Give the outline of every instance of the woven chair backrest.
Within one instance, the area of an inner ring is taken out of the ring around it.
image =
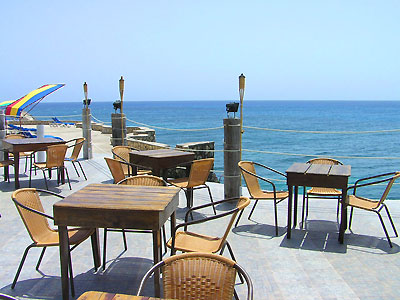
[[[35,243],[40,242],[41,236],[43,236],[50,231],[52,231],[46,218],[36,213],[30,211],[26,209],[15,203],[18,211],[30,236]],[[45,213],[40,199],[36,189],[32,188],[25,188],[14,191],[11,197],[21,204],[33,209]]]
[[[27,138],[23,135],[19,134],[8,134],[10,135],[6,135],[5,139],[22,139]]]
[[[234,294],[234,290],[236,274],[236,269],[232,266],[236,263],[225,257],[217,255],[201,253],[186,253],[184,254],[172,256],[164,260],[165,264],[163,267],[163,285],[164,293],[163,298],[169,299],[188,300],[192,299],[201,300],[232,300]]]
[[[229,234],[237,216],[242,210],[250,204],[250,199],[246,197],[240,197],[236,205],[237,210],[232,210],[232,212],[233,212],[227,227],[222,238],[221,237],[219,249],[221,249],[225,242]]]
[[[47,168],[60,167],[64,165],[64,161],[66,154],[66,153],[68,146],[64,144],[59,144],[61,145],[52,145],[47,147],[46,154],[46,166]]]
[[[341,165],[343,164],[339,161],[334,159],[328,158],[315,158],[308,161],[307,162],[307,163],[312,164],[319,164],[336,165]]]
[[[81,150],[83,146],[83,144],[85,140],[85,138],[81,137],[83,138],[77,138],[75,141],[75,145],[72,152],[70,159],[73,160],[77,160],[79,156]]]
[[[202,159],[193,161],[190,171],[188,182],[188,188],[204,185],[206,181],[213,166],[214,160],[213,158],[208,158],[206,159]]]
[[[105,159],[112,175],[114,180],[114,183],[117,183],[126,178],[123,170],[122,165],[120,161],[115,159],[105,157],[104,159]]]
[[[396,174],[392,177],[390,178],[383,194],[378,203],[377,207],[381,205],[386,199],[396,179],[400,177],[400,172],[396,172]]]
[[[255,166],[253,162],[249,161],[240,161],[238,165],[241,169],[242,174],[246,183],[247,188],[251,197],[256,194],[260,193],[261,189],[259,183],[258,178],[252,175],[253,174],[256,174]],[[252,174],[247,173],[246,171],[250,172]]]
[[[131,150],[132,149],[128,146],[116,146],[112,148],[113,156],[114,159],[121,160],[121,157],[125,162],[129,162],[129,153]],[[122,167],[125,174],[127,175],[129,166],[125,164],[123,164]],[[117,154],[119,156],[116,156]],[[116,155],[114,155],[115,153]]]
[[[162,178],[150,175],[136,175],[138,176],[133,176],[126,178],[116,184],[132,185],[143,186],[165,186],[165,182]]]

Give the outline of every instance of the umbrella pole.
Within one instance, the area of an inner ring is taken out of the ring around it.
[[[124,87],[124,80],[122,75],[119,81],[119,86],[121,105],[121,109],[120,107],[121,115],[121,145],[125,146],[125,137],[124,130],[126,126],[126,122],[124,127],[124,122],[123,105]]]

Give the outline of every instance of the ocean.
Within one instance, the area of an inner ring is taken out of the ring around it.
[[[244,101],[243,110],[244,121],[243,148],[242,159],[255,161],[283,172],[294,162],[305,162],[313,157],[320,156],[335,158],[352,167],[351,183],[360,178],[399,170],[400,156],[397,152],[400,133],[400,102],[396,101]],[[156,141],[173,146],[180,143],[204,141],[215,141],[215,168],[218,177],[223,181],[223,119],[228,117],[224,105],[230,101],[124,101],[124,108],[128,126],[136,126],[132,121],[156,127]],[[81,102],[57,103],[44,100],[29,113],[39,119],[57,117],[63,120],[80,120],[83,106]],[[93,117],[107,124],[111,124],[111,115],[114,111],[112,102],[93,102],[90,106]],[[366,196],[379,197],[385,186],[380,186],[366,190]],[[400,199],[400,188],[396,184],[389,195],[389,199]],[[284,180],[275,182],[281,190],[285,188]],[[198,131],[177,131],[172,129],[205,129]],[[261,176],[267,176],[262,172]]]

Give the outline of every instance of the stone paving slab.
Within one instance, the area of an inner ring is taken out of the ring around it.
[[[254,285],[255,299],[400,299],[400,272],[399,238],[392,237],[393,248],[389,247],[376,214],[356,210],[352,227],[353,232],[347,231],[344,245],[337,243],[336,200],[311,200],[309,216],[304,229],[296,228],[292,233],[292,239],[286,239],[287,200],[278,205],[279,236],[275,236],[272,202],[259,202],[251,220],[246,219],[251,208],[247,208],[239,224],[228,237],[239,264],[247,270],[251,277]],[[41,249],[32,249],[28,256],[15,289],[11,290],[10,286],[25,248],[31,241],[11,199],[14,183],[0,182],[0,207],[0,293],[10,294],[18,298],[55,300],[61,298],[61,287],[58,248],[47,249],[39,273],[34,269]],[[77,296],[89,290],[136,294],[140,280],[144,274],[152,265],[152,246],[150,234],[128,233],[128,250],[123,252],[122,234],[109,232],[108,236],[107,267],[105,271],[94,272],[91,252],[90,241],[86,241],[72,252],[72,256],[76,291]],[[96,154],[94,159],[81,161],[89,180],[78,177],[70,164],[67,165],[71,179],[73,192],[90,183],[100,182],[108,183],[112,181],[102,154]],[[200,232],[218,236],[225,225],[225,221],[216,221],[214,225],[201,225],[197,227]],[[400,223],[400,201],[387,201],[396,225]],[[71,193],[67,184],[58,187],[54,179],[49,182],[50,190],[65,196]],[[194,193],[194,205],[203,204],[209,201],[206,189]],[[215,200],[222,199],[224,185],[211,183],[212,192]],[[177,212],[178,223],[184,219],[186,201],[182,192],[180,198],[180,207]],[[53,197],[41,197],[47,212],[52,213],[52,205],[58,200]],[[42,174],[38,172],[33,181],[33,187],[44,188]],[[245,286],[238,283],[237,288],[240,298],[244,300]],[[28,176],[21,176],[21,187],[27,187]],[[149,296],[153,295],[151,282],[144,292]],[[385,216],[390,235],[394,236],[392,230]],[[206,215],[212,215],[212,209],[201,212]],[[169,235],[169,223],[166,223],[167,234]],[[222,211],[224,206],[216,209]],[[100,235],[102,245],[102,229]]]

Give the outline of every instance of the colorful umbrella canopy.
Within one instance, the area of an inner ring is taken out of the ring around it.
[[[48,84],[50,85],[45,85],[37,89],[32,91],[26,95],[15,101],[10,104],[5,104],[3,105],[7,105],[6,110],[6,115],[11,116],[20,117],[23,110],[30,109],[26,113],[30,111],[34,106],[46,96],[50,94],[60,88],[66,84]],[[4,103],[9,101],[5,101],[1,103],[0,102],[0,106]]]

